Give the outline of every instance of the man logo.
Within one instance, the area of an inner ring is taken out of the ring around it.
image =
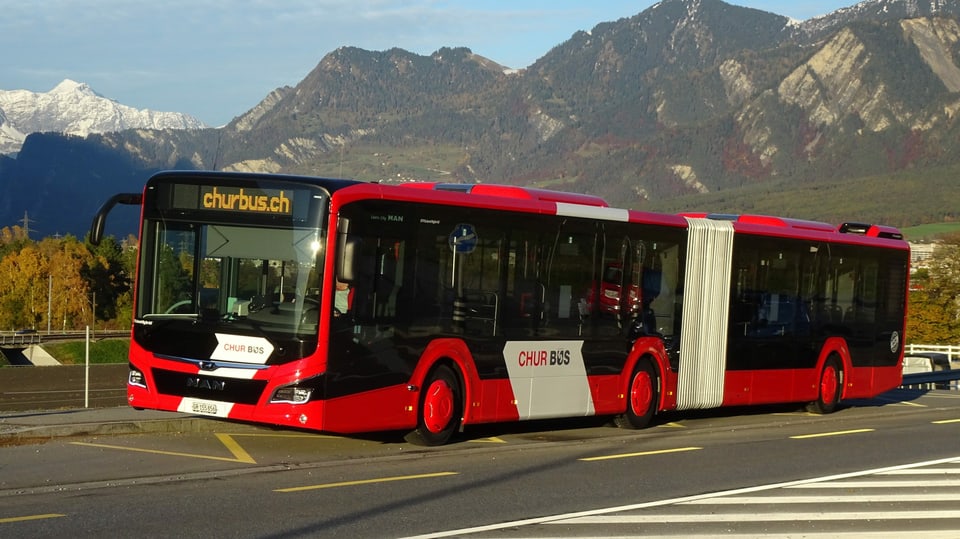
[[[225,391],[225,381],[219,380],[214,380],[197,377],[193,377],[191,378],[187,378],[186,382],[186,386],[190,388],[205,389],[215,391]]]

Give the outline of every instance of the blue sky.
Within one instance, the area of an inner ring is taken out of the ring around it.
[[[524,68],[579,30],[589,30],[597,24],[632,16],[655,4],[647,0],[445,0],[165,0],[157,2],[137,0],[0,0],[0,90],[48,91],[65,78],[87,83],[102,95],[132,107],[188,113],[213,126],[222,125],[251,108],[275,88],[300,82],[319,62],[323,56],[341,46],[354,46],[369,50],[384,50],[395,47],[426,55],[444,46],[465,47],[508,67]],[[856,0],[790,1],[727,0],[731,3],[804,20],[855,4]]]

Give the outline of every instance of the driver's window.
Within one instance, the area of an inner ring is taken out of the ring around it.
[[[194,268],[195,231],[193,227],[181,228],[166,228],[161,226],[158,235],[155,270],[153,277],[155,295],[151,312],[166,313],[187,313],[194,312],[194,296],[193,292]]]

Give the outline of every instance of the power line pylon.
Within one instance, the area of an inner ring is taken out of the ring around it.
[[[31,222],[36,223],[36,221],[29,219],[27,210],[25,210],[23,219],[19,221],[23,224],[23,230],[26,237],[28,239],[30,238],[30,234],[32,231],[29,226]]]

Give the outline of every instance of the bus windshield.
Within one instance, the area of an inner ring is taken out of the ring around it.
[[[149,326],[152,321],[181,319],[203,324],[207,327],[222,325],[234,330],[246,326],[266,336],[316,335],[317,329],[320,284],[321,230],[314,228],[278,228],[150,219],[143,224],[145,237],[137,311],[138,323]]]

